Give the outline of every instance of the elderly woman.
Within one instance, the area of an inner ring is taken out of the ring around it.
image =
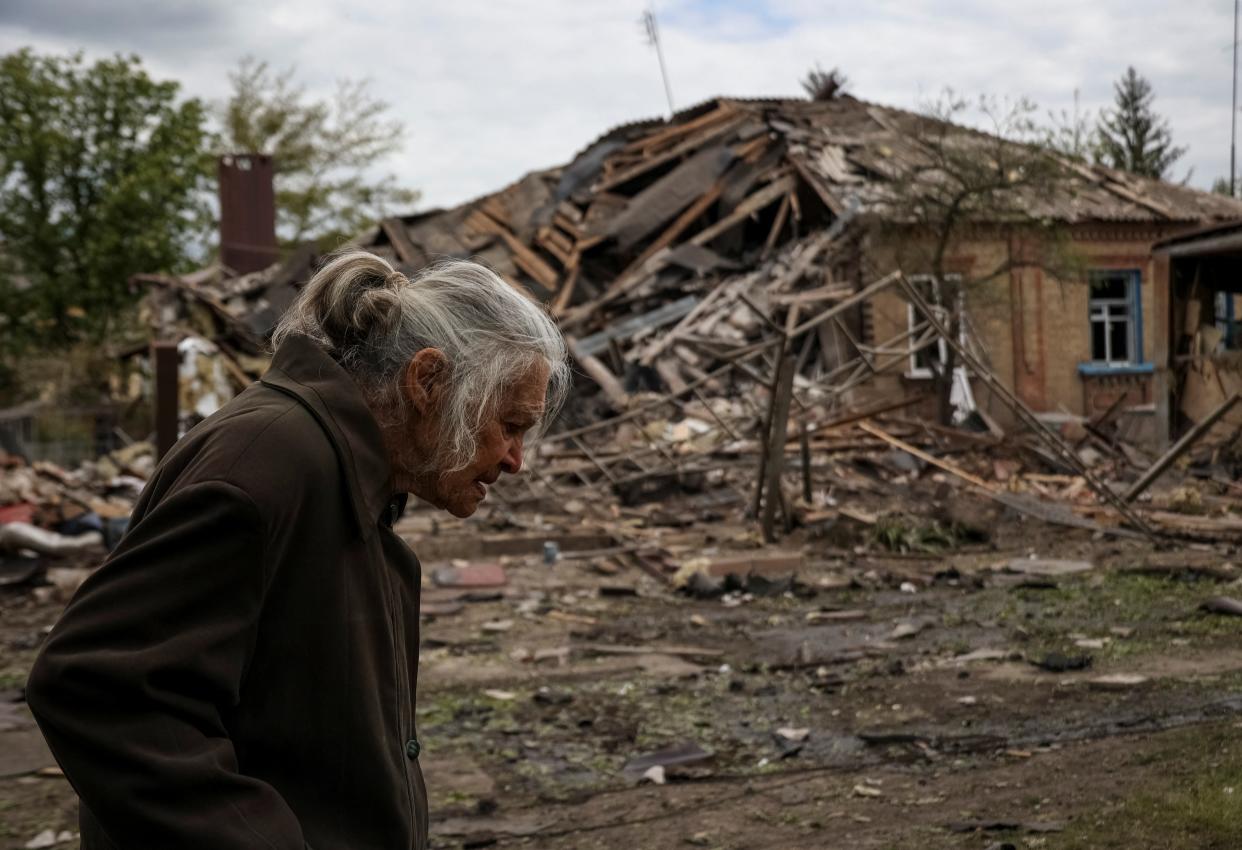
[[[356,251],[335,258],[312,279],[274,333],[275,357],[266,376],[184,437],[160,464],[137,505],[126,538],[70,603],[36,662],[26,696],[52,750],[80,798],[82,848],[393,850],[427,846],[428,820],[415,720],[420,564],[392,527],[410,493],[461,518],[473,514],[497,478],[522,467],[524,435],[546,422],[564,395],[568,373],[563,339],[543,309],[484,268],[464,261],[437,266],[410,281],[374,255]]]

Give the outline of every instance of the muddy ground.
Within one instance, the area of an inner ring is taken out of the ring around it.
[[[1162,547],[1005,515],[983,542],[916,541],[866,523],[820,535],[801,530],[775,548],[803,556],[792,585],[780,569],[723,598],[692,598],[608,552],[607,530],[527,517],[501,531],[495,513],[474,523],[444,525],[416,512],[399,525],[423,557],[425,575],[448,563],[502,562],[509,578],[504,587],[467,590],[426,586],[417,717],[433,811],[433,847],[646,848],[1242,848],[1242,618],[1200,611],[1209,596],[1242,594],[1231,577],[1236,551],[1189,543]],[[0,847],[20,848],[44,830],[76,832],[76,798],[42,745],[19,694],[29,663],[61,603],[36,601],[29,588],[0,591]],[[680,527],[671,522],[643,537],[676,562],[734,551],[763,556],[749,524],[719,519]],[[681,753],[656,785],[638,759],[661,751]],[[543,540],[558,543],[561,559],[545,564]],[[641,529],[642,515],[615,521]]]

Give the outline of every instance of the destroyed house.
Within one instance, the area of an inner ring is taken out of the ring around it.
[[[548,303],[590,364],[610,399],[633,387],[676,389],[705,375],[722,338],[743,343],[756,325],[780,323],[799,311],[847,298],[883,273],[897,269],[935,299],[936,281],[896,248],[928,236],[894,200],[903,181],[938,180],[929,163],[928,127],[985,157],[1005,143],[983,133],[842,95],[823,101],[714,99],[664,119],[626,124],[604,134],[565,166],[534,172],[502,190],[457,207],[385,220],[360,242],[411,271],[445,256],[478,258]],[[1056,175],[1045,187],[1012,189],[1007,202],[1023,216],[977,214],[955,232],[942,268],[982,282],[967,289],[962,308],[969,345],[1018,398],[1047,417],[1112,417],[1134,440],[1163,440],[1186,424],[1171,417],[1167,396],[1173,329],[1167,278],[1158,276],[1152,245],[1205,225],[1242,218],[1242,203],[1226,197],[1060,158]],[[887,288],[823,324],[799,353],[799,368],[827,374],[856,352],[873,358],[915,335],[916,313],[896,286]],[[868,391],[901,397],[928,390],[945,342],[926,338],[906,351],[903,366],[875,379]],[[1013,262],[1053,230],[1076,259],[1074,279],[1064,279],[1040,264]],[[968,401],[1004,421],[985,391]]]
[[[1242,224],[1232,223],[1205,228],[1166,239],[1154,246],[1154,288],[1159,297],[1156,311],[1166,324],[1158,336],[1153,358],[1161,368],[1157,371],[1159,407],[1156,418],[1164,441],[1190,423],[1204,423],[1217,416],[1221,420],[1212,427],[1236,447],[1242,437],[1242,411],[1230,404],[1242,391]]]

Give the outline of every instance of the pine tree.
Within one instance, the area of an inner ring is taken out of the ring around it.
[[[1174,146],[1168,122],[1152,110],[1154,93],[1149,82],[1137,73],[1133,67],[1129,67],[1123,77],[1114,85],[1115,95],[1114,109],[1104,112],[1097,128],[1098,145],[1095,159],[1099,163],[1147,177],[1165,178],[1170,168],[1185,152],[1186,148]]]

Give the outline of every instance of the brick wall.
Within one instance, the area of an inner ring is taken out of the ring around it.
[[[993,372],[1026,402],[1038,411],[1064,411],[1081,415],[1092,412],[1086,383],[1077,368],[1092,358],[1087,285],[1081,282],[1061,282],[1039,268],[1024,268],[1006,274],[967,292],[969,318]],[[1173,232],[1172,228],[1107,226],[1077,228],[1072,235],[1072,250],[1087,269],[1135,269],[1140,272],[1143,321],[1143,360],[1153,362],[1156,334],[1166,332],[1167,321],[1157,315],[1150,245]],[[1000,266],[1010,254],[1009,242],[999,237],[982,236],[958,244],[949,266],[976,277]],[[892,290],[873,299],[870,312],[875,342],[887,340],[907,328],[906,304],[899,291]],[[910,252],[891,247],[893,243],[877,238],[868,246],[869,267],[881,273],[898,265],[900,257],[905,257],[905,272],[912,274]],[[885,378],[885,388],[895,391],[912,382],[908,377]],[[1134,395],[1150,401],[1150,386]],[[1002,421],[1006,419],[1001,409],[988,409]],[[1150,377],[1142,377],[1140,383],[1150,383]],[[1107,382],[1096,382],[1101,386],[1113,387]]]

